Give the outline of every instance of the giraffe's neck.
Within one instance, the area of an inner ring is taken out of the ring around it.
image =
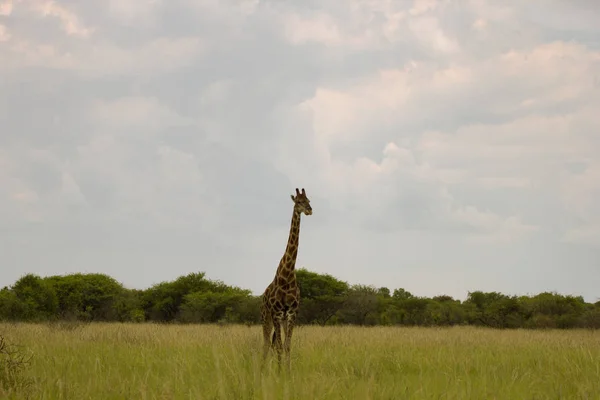
[[[294,206],[294,208],[288,240],[284,255],[277,270],[277,277],[281,277],[287,280],[287,276],[294,275],[295,269],[295,265],[298,251],[301,214]]]

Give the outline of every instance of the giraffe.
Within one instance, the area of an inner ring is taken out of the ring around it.
[[[300,291],[297,285],[295,267],[298,249],[301,214],[312,215],[312,209],[303,187],[301,193],[296,187],[296,196],[291,195],[294,205],[289,236],[285,252],[279,263],[275,277],[263,293],[261,311],[264,343],[263,348],[263,363],[266,358],[271,346],[275,348],[277,353],[278,367],[281,368],[282,351],[285,351],[287,369],[291,368],[290,354],[292,334],[294,327],[300,299]],[[285,343],[282,344],[281,327],[285,336]],[[272,328],[274,330],[271,337]]]

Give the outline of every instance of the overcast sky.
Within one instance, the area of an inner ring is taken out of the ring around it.
[[[293,206],[289,194],[304,186],[315,213],[302,219],[298,266],[356,283],[407,289],[417,295],[449,294],[463,300],[473,290],[532,295],[546,290],[584,296],[588,302],[600,299],[600,27],[598,1],[370,0],[249,1],[183,0],[119,0],[99,1],[0,0],[0,286],[10,285],[23,274],[107,273],[129,287],[142,288],[192,272],[205,271],[208,277],[261,292],[270,283],[285,248]]]

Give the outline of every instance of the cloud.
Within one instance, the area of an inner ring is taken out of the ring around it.
[[[160,103],[158,99],[154,97],[129,96],[110,101],[99,101],[90,109],[90,117],[95,124],[100,125],[105,125],[110,128],[122,131],[129,131],[132,129],[144,130],[147,135],[151,130],[159,131],[174,126],[190,124],[192,121],[181,116]]]
[[[589,161],[581,163],[582,170],[577,169],[564,171],[559,178],[561,192],[561,196],[566,205],[567,209],[571,215],[572,221],[568,230],[564,233],[563,240],[573,243],[582,243],[596,246],[600,245],[600,241],[598,239],[600,231],[600,220],[597,200],[600,193],[600,163],[590,154],[587,159]]]
[[[408,9],[400,2],[378,1],[363,2],[355,1],[349,11],[341,12],[341,10],[329,3],[320,10],[294,10],[283,15],[281,26],[287,40],[294,45],[304,45],[315,43],[338,49],[342,48],[350,52],[385,48],[391,42],[406,42],[408,37],[424,44],[424,51],[432,51],[436,53],[454,53],[460,49],[456,40],[448,36],[440,25],[435,10],[445,7],[434,1],[425,0],[416,2]]]
[[[91,25],[82,22],[83,18],[75,12],[75,8],[64,6],[53,0],[37,0],[29,2],[18,2],[17,12],[13,13],[12,3],[5,3],[2,7],[3,13],[9,16],[12,21],[20,24],[13,26],[36,26],[34,21],[58,21],[59,32],[45,24],[36,29],[20,29],[13,34],[10,29],[3,27],[0,36],[5,43],[0,53],[7,62],[0,66],[1,71],[18,73],[26,69],[37,68],[50,69],[69,72],[84,77],[102,78],[107,76],[132,75],[144,76],[171,72],[192,63],[206,51],[206,42],[198,35],[172,37],[166,36],[152,36],[141,37],[139,41],[112,40],[110,29],[116,32],[107,21],[117,19],[125,24],[132,23],[131,19],[133,15],[145,21],[156,15],[153,9],[160,6],[161,2],[151,2],[147,5],[139,4],[139,8],[131,2],[110,3],[107,10],[95,10],[108,12],[108,18],[99,19],[97,14],[84,19],[96,20],[97,24]]]
[[[10,34],[7,29],[4,25],[0,25],[0,42],[5,42],[9,40],[11,35]]]
[[[553,41],[524,52],[511,51],[486,60],[455,65],[440,69],[414,62],[396,70],[382,70],[369,79],[344,89],[318,88],[314,96],[298,107],[311,114],[315,154],[322,154],[320,167],[328,177],[322,189],[332,188],[343,197],[353,197],[366,192],[365,198],[377,199],[378,204],[397,201],[398,191],[405,191],[406,184],[399,183],[406,178],[413,182],[426,182],[440,193],[452,192],[453,185],[467,183],[479,186],[483,190],[503,187],[526,190],[536,187],[553,185],[556,191],[561,189],[551,181],[564,170],[564,162],[593,158],[598,145],[595,135],[597,119],[591,112],[600,99],[594,85],[596,71],[600,70],[599,53],[580,45]],[[478,228],[487,222],[500,232],[514,228],[514,234],[504,234],[518,239],[522,233],[535,231],[534,225],[523,222],[516,216],[501,217],[487,211],[479,212],[474,204],[452,211],[450,196],[440,196],[439,210],[446,207],[449,219],[455,222],[463,218],[466,224]],[[338,145],[356,146],[359,153],[362,143],[373,140],[393,140],[384,153],[385,157],[379,164],[369,158],[359,158],[351,168],[337,161],[331,152]],[[426,208],[428,216],[432,211],[428,202],[416,202]],[[401,154],[402,167],[393,154]],[[369,183],[383,190],[375,193]],[[401,151],[396,143],[408,143]],[[401,230],[403,225],[395,221],[394,226]],[[357,187],[353,194],[348,191],[351,186]],[[427,199],[436,191],[430,188]]]
[[[199,269],[213,277],[260,292],[271,278],[284,247],[292,208],[289,193],[304,186],[316,212],[303,220],[299,264],[355,282],[404,287],[419,294],[449,293],[463,298],[468,290],[497,290],[506,292],[571,291],[593,299],[598,272],[592,269],[600,255],[599,161],[600,51],[595,8],[584,2],[571,8],[553,0],[541,10],[513,0],[501,4],[483,0],[471,0],[458,5],[445,1],[370,1],[285,3],[269,1],[170,1],[84,3],[35,0],[0,3],[0,125],[0,215],[6,223],[0,230],[8,250],[0,252],[0,263],[15,266],[2,285],[29,271],[47,274],[88,268],[111,273],[131,286],[141,286]],[[567,279],[575,267],[584,278],[577,282]]]
[[[13,4],[12,0],[6,0],[1,3],[0,4],[0,15],[3,16],[8,16],[12,14],[13,8]]]
[[[75,54],[65,51],[57,46],[34,43],[25,40],[15,41],[9,44],[8,49],[5,53],[10,62],[4,65],[4,69],[15,71],[21,68],[37,68],[41,67],[67,71],[86,77],[97,77],[121,75],[152,75],[160,73],[168,73],[190,64],[203,50],[201,40],[195,37],[173,39],[163,38],[149,41],[134,50],[119,47],[101,41],[91,48],[86,48]]]
[[[109,14],[114,20],[123,25],[134,28],[154,26],[158,23],[158,16],[160,12],[164,11],[165,2],[161,0],[149,0],[142,2],[130,0],[110,0],[108,3]]]
[[[93,29],[85,27],[80,21],[77,15],[65,7],[61,6],[54,0],[35,0],[30,3],[24,3],[31,7],[34,11],[44,17],[50,17],[58,19],[61,23],[61,27],[68,35],[72,35],[84,37],[88,37],[92,33]]]

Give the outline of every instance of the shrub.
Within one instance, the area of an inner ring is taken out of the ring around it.
[[[8,395],[8,394],[25,390],[31,385],[31,379],[26,376],[26,371],[31,363],[32,355],[29,354],[20,347],[8,344],[3,336],[0,336],[0,394]]]

